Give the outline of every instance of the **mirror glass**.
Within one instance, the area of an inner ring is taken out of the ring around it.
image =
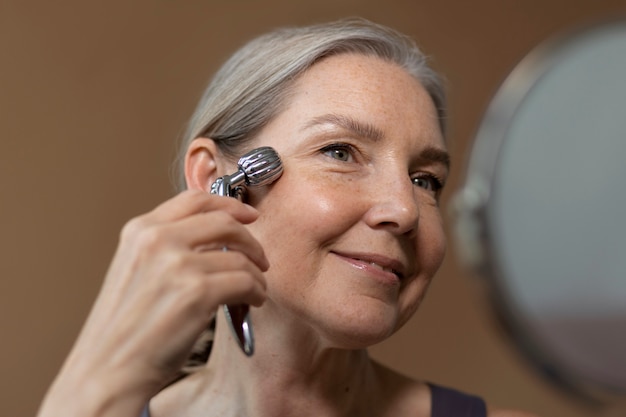
[[[580,32],[542,46],[527,57],[505,82],[492,103],[481,127],[469,162],[466,183],[457,198],[459,247],[468,262],[485,274],[490,285],[493,302],[518,345],[546,375],[575,390],[591,388],[626,394],[626,22],[616,22]]]

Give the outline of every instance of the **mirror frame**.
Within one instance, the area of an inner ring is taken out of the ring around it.
[[[489,218],[490,197],[494,189],[500,153],[515,116],[527,97],[540,81],[558,62],[562,55],[575,45],[591,36],[617,28],[626,28],[626,19],[622,17],[580,28],[552,38],[536,47],[520,61],[498,89],[487,109],[477,132],[466,167],[464,182],[453,196],[452,207],[455,245],[462,264],[484,279],[488,300],[498,322],[508,337],[527,360],[547,379],[573,397],[593,405],[607,404],[626,393],[585,378],[559,366],[556,358],[531,337],[532,332],[516,312],[518,307],[504,284],[502,263],[498,248],[493,244],[494,230]]]

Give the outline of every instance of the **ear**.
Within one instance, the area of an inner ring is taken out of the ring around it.
[[[219,151],[216,144],[213,140],[206,138],[196,138],[190,144],[185,155],[184,166],[185,178],[188,189],[195,189],[210,192],[211,184],[219,177],[218,173],[222,171],[219,155]]]

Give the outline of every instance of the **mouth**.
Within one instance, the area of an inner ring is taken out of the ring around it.
[[[354,265],[358,267],[371,269],[375,271],[380,271],[387,274],[392,274],[399,280],[403,280],[406,275],[406,268],[402,262],[394,258],[379,254],[351,253],[346,253],[333,251],[332,253],[350,262]]]

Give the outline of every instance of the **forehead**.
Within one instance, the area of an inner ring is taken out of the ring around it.
[[[401,137],[417,137],[428,138],[443,148],[443,140],[435,107],[432,99],[420,82],[398,65],[376,57],[354,54],[342,54],[325,58],[311,67],[295,82],[286,111],[299,116],[303,121],[326,113],[337,113],[349,116],[376,126],[386,134]]]

